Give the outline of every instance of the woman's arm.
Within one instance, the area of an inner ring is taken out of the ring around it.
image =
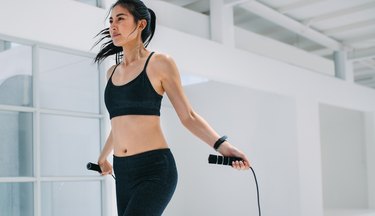
[[[98,160],[98,164],[100,167],[102,171],[102,175],[111,174],[112,174],[112,165],[108,162],[107,158],[113,149],[114,145],[113,146],[112,133],[112,129],[107,139],[104,147],[102,150]]]
[[[112,134],[112,130],[111,130],[108,136],[105,144],[103,149],[102,150],[98,159],[98,164],[100,167],[102,171],[102,175],[111,174],[112,174],[112,165],[108,162],[107,158],[108,156],[112,151],[114,147],[113,143]],[[107,82],[110,77],[116,65],[113,65],[107,70],[106,74]]]
[[[112,135],[112,130],[111,130],[109,135],[107,139],[103,149],[102,150],[98,160],[99,164],[104,161],[107,160],[108,155],[112,152],[114,145],[113,146]]]
[[[156,63],[158,72],[160,70],[162,85],[172,104],[175,109],[178,116],[182,124],[191,132],[210,146],[213,147],[214,143],[221,137],[199,114],[194,111],[187,98],[183,91],[180,76],[176,65],[174,61],[171,57],[167,55],[160,54],[156,56],[157,60]],[[222,155],[227,156],[232,156],[239,157],[243,159],[245,163],[240,162],[236,162],[232,167],[239,169],[245,169],[249,168],[250,164],[249,160],[243,152],[236,148],[227,141],[225,141],[219,148],[218,150]]]

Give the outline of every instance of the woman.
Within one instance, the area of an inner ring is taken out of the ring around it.
[[[160,120],[160,105],[165,92],[176,111],[181,123],[195,135],[212,147],[216,144],[215,149],[224,156],[234,156],[242,158],[245,162],[237,161],[231,165],[236,169],[248,169],[250,164],[245,154],[220,137],[209,125],[205,120],[194,111],[183,91],[178,70],[174,61],[170,56],[160,53],[150,52],[146,47],[154,35],[156,19],[154,12],[146,7],[141,0],[119,0],[111,6],[110,27],[99,32],[103,37],[96,44],[108,37],[109,41],[103,44],[94,62],[99,62],[109,56],[116,53],[116,64],[109,68],[107,72],[107,83],[105,91],[105,103],[111,118],[111,131],[98,160],[103,175],[112,174],[112,167],[107,158],[113,149],[113,167],[116,178],[116,191],[118,216],[140,216],[161,215],[174,193],[177,182],[177,172],[175,162],[161,129]]]

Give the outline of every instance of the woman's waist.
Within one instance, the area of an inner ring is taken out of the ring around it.
[[[145,137],[145,135],[150,136],[155,139],[158,136],[162,136],[162,131],[160,123],[161,122],[157,119],[143,118],[125,118],[121,119],[111,120],[111,127],[112,135],[113,135],[115,139],[119,139],[121,140],[124,138],[129,139],[141,139]]]
[[[112,127],[117,126],[121,126],[119,125],[125,126],[140,125],[144,125],[153,126],[160,125],[160,116],[152,115],[123,115],[121,116],[117,116],[111,119],[111,123]]]
[[[121,156],[121,157],[125,156],[129,156],[157,149],[169,148],[166,142],[162,140],[158,141],[153,140],[155,141],[143,142],[139,141],[129,142],[128,141],[122,142],[114,142],[114,155]]]
[[[128,177],[134,176],[135,177],[139,176],[143,176],[147,173],[151,174],[157,172],[161,172],[165,171],[169,168],[176,166],[172,152],[169,148],[163,148],[161,149],[155,149],[135,154],[130,156],[126,156],[122,157],[122,156],[113,155],[113,166],[115,173],[116,177],[122,176],[122,174],[129,174],[134,173]]]
[[[138,120],[132,119],[124,119],[121,121],[112,121],[112,140],[114,144],[114,153],[121,156],[130,155],[138,153],[149,150],[160,148],[166,148],[167,144],[165,139],[160,125],[158,121],[155,122],[155,119],[144,119],[144,121],[137,121],[140,119],[136,118]]]
[[[156,149],[167,148],[168,146],[166,141],[162,133],[153,131],[151,132],[145,132],[140,134],[124,132],[124,133],[117,135],[112,136],[114,147],[114,154],[120,156],[127,156],[136,154]]]
[[[112,133],[112,139],[115,146],[129,146],[134,145],[138,146],[143,145],[154,144],[165,143],[166,141],[161,129],[159,128],[144,128],[140,127],[136,129],[124,128],[121,130],[114,128],[111,129]]]
[[[156,158],[160,158],[159,159],[163,156],[162,155],[168,154],[172,154],[170,148],[166,147],[167,148],[161,148],[149,150],[132,155],[128,156],[119,156],[115,154],[113,154],[113,158],[118,161],[130,162],[129,161],[139,162],[150,159],[152,160]]]

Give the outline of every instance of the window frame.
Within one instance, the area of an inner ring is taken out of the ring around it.
[[[106,130],[108,127],[108,120],[103,97],[102,97],[105,85],[102,74],[104,70],[103,64],[99,67],[97,67],[97,74],[99,82],[98,94],[99,100],[99,114],[74,111],[55,110],[40,107],[39,87],[40,85],[39,74],[39,55],[40,49],[46,49],[89,58],[93,59],[95,56],[94,54],[81,51],[38,42],[0,35],[0,40],[21,44],[27,46],[31,46],[32,52],[31,56],[32,68],[32,87],[33,103],[31,107],[7,105],[0,104],[0,111],[26,112],[32,114],[32,133],[33,139],[32,143],[33,167],[33,177],[0,177],[0,183],[33,183],[34,203],[34,216],[41,216],[42,212],[42,196],[42,182],[76,182],[99,181],[101,185],[101,215],[107,215],[106,210],[108,209],[109,203],[104,199],[104,195],[109,192],[107,181],[106,177],[100,176],[82,176],[76,177],[72,176],[68,177],[41,177],[41,166],[40,162],[41,156],[40,122],[41,114],[49,114],[73,117],[90,118],[98,119],[100,126],[99,125],[100,140],[99,144],[101,149],[103,148],[106,137]]]

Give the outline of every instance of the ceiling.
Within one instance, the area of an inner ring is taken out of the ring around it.
[[[353,69],[355,82],[375,89],[375,0],[224,0],[227,5],[233,5],[234,21],[234,25],[250,31],[296,47],[317,55],[330,59],[334,58],[333,51],[346,51],[348,59],[353,62]],[[162,0],[200,13],[210,15],[210,0]]]

